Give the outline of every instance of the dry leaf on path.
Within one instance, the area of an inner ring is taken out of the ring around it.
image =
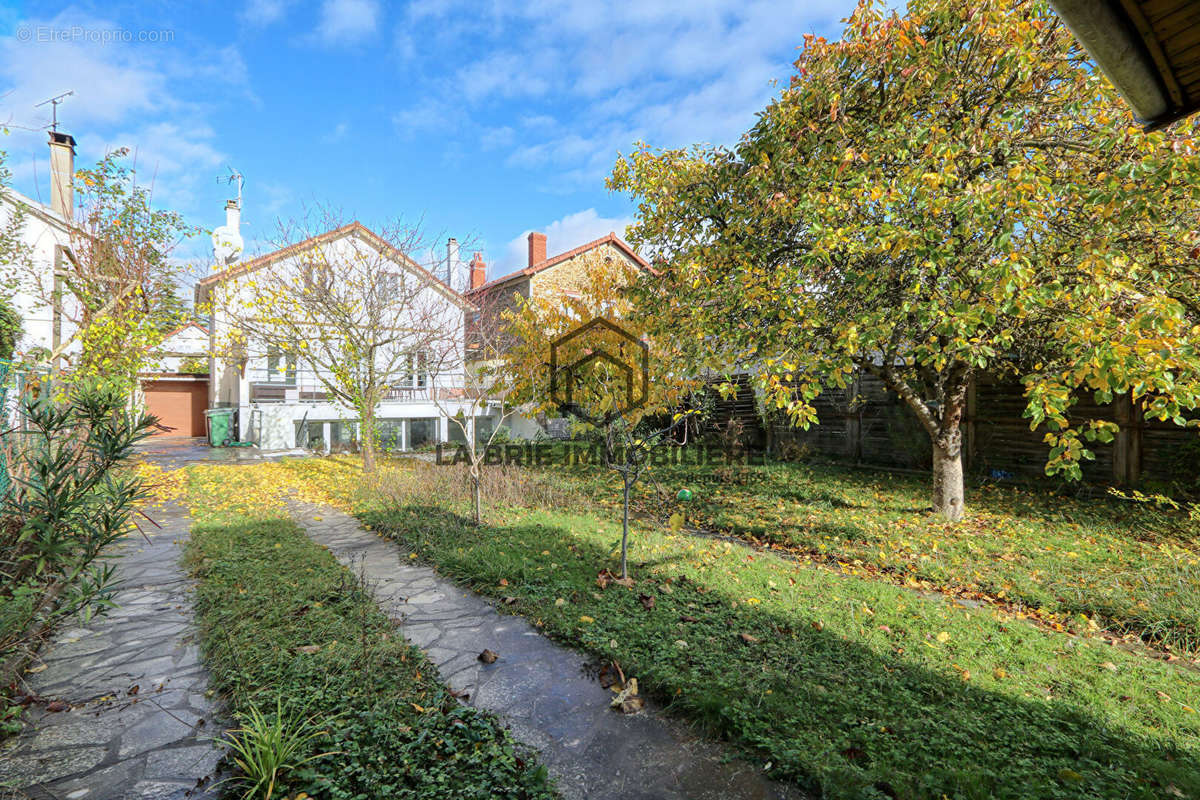
[[[624,687],[612,700],[611,706],[618,709],[623,713],[635,713],[644,707],[644,700],[638,696],[638,686],[636,678],[629,678]]]

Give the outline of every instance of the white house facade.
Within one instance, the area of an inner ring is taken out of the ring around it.
[[[60,310],[57,314],[52,300],[55,287],[55,276],[63,267],[63,262],[71,257],[73,210],[74,139],[66,133],[50,132],[51,203],[44,204],[7,188],[0,192],[0,226],[9,227],[18,214],[22,219],[17,233],[18,245],[8,263],[1,265],[6,290],[11,291],[14,309],[22,320],[22,335],[16,343],[16,354],[27,355],[39,350],[48,354],[59,351],[67,357],[78,351],[78,344],[73,339],[75,327],[72,321],[78,316],[69,292],[61,291]]]
[[[454,440],[458,427],[450,422],[450,416],[467,412],[462,397],[465,320],[473,305],[444,281],[389,247],[385,241],[358,222],[228,268],[196,284],[196,309],[207,309],[211,353],[209,408],[235,410],[238,436],[268,451],[301,447],[329,452],[352,447],[359,441],[360,429],[356,411],[330,393],[324,373],[305,356],[303,342],[286,351],[262,341],[244,340],[235,350],[227,346],[238,319],[263,291],[256,274],[269,268],[273,275],[291,275],[300,286],[312,268],[313,253],[319,249],[321,262],[330,266],[328,280],[339,281],[338,266],[368,254],[382,265],[383,273],[417,288],[392,322],[396,330],[417,329],[408,307],[420,306],[423,328],[435,320],[438,330],[436,358],[427,342],[401,354],[404,366],[391,375],[376,411],[378,438],[383,449],[408,450]]]

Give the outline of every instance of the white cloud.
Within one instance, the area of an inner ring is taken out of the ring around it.
[[[538,54],[512,53],[500,53],[486,58],[460,70],[457,79],[461,94],[470,101],[477,101],[486,98],[503,97],[537,96],[545,93],[551,86],[551,80],[534,62],[538,61]]]
[[[611,232],[623,237],[625,228],[633,221],[628,217],[616,218],[601,217],[594,207],[565,216],[550,223],[539,230],[547,235],[547,256],[553,256],[604,236]],[[519,236],[510,241],[496,263],[489,268],[489,278],[494,278],[522,268],[528,265],[528,251],[527,236],[531,231],[527,230]]]
[[[481,148],[486,151],[494,150],[504,148],[509,146],[515,141],[516,135],[514,130],[509,126],[501,126],[496,128],[484,129],[481,133],[479,138]]]
[[[79,145],[82,163],[98,160],[104,153],[121,148],[129,149],[128,163],[135,168],[138,183],[150,187],[156,204],[175,209],[195,209],[200,207],[214,180],[220,173],[226,157],[214,144],[215,132],[204,124],[182,126],[174,122],[161,121],[149,123],[137,129],[112,135],[98,148],[96,140],[87,140],[87,146]]]
[[[248,24],[257,27],[265,27],[281,20],[285,14],[290,4],[289,0],[250,0],[239,13],[239,19]]]
[[[214,103],[228,102],[234,94],[252,99],[245,63],[236,47],[185,48],[169,43],[152,44],[51,38],[40,42],[36,36],[29,42],[0,39],[0,118],[34,130],[15,129],[3,144],[10,156],[15,188],[43,201],[48,195],[46,134],[39,129],[49,122],[49,108],[34,109],[33,104],[70,88],[76,92],[59,107],[60,128],[77,139],[77,165],[86,168],[117,147],[128,147],[136,162],[138,183],[153,187],[156,202],[203,220],[214,176],[226,160],[208,118]],[[120,26],[70,9],[50,19],[22,19],[21,24],[32,30],[116,30]]]
[[[402,139],[410,139],[421,133],[430,133],[440,129],[444,130],[452,124],[454,119],[453,113],[449,109],[430,101],[425,104],[393,113],[392,122],[398,136]]]
[[[524,167],[555,167],[558,175],[544,184],[551,191],[571,183],[595,186],[610,169],[617,151],[628,151],[635,140],[644,139],[653,146],[674,147],[698,142],[733,143],[776,92],[773,81],[788,76],[794,49],[806,31],[825,30],[851,10],[852,0],[817,0],[807,3],[780,3],[775,0],[641,0],[637,3],[603,4],[588,0],[492,0],[487,5],[468,0],[441,0],[410,5],[406,21],[425,46],[463,53],[463,41],[474,41],[480,52],[450,78],[434,83],[430,97],[462,97],[464,116],[516,99],[529,102],[528,116],[539,120],[510,143],[507,164]]]
[[[356,43],[376,33],[381,8],[376,0],[324,0],[321,7],[317,33],[318,38],[327,44],[338,45]]]
[[[164,76],[150,60],[128,48],[61,40],[21,42],[15,36],[0,40],[0,84],[5,90],[0,103],[15,124],[34,126],[50,123],[50,106],[34,109],[35,104],[68,90],[76,91],[59,109],[61,118],[76,126],[118,121],[133,113],[171,103]],[[34,31],[41,25],[57,30],[70,28],[76,22],[60,17],[28,25]],[[88,26],[115,27],[101,22],[87,21]]]
[[[327,143],[335,143],[345,138],[349,131],[349,124],[343,121],[336,124],[332,130],[323,137],[323,141]]]

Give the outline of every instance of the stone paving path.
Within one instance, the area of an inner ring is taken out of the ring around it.
[[[215,701],[206,696],[207,680],[191,630],[191,600],[179,560],[190,522],[180,506],[171,506],[152,515],[162,528],[147,527],[148,542],[138,534],[124,539],[113,551],[122,587],[115,597],[117,608],[87,625],[63,629],[42,650],[24,687],[46,701],[61,700],[71,705],[69,710],[52,714],[43,703],[28,710],[25,731],[0,749],[0,797],[66,800],[206,800],[216,795],[200,786],[213,773],[221,754],[210,741],[221,734]]]
[[[566,798],[645,800],[762,800],[801,797],[799,793],[765,779],[758,768],[736,761],[728,761],[722,748],[691,733],[686,726],[652,708],[636,715],[622,715],[609,708],[613,695],[588,674],[588,658],[545,637],[523,618],[501,615],[485,600],[401,556],[400,546],[362,528],[355,519],[332,509],[294,504],[293,515],[315,541],[328,547],[338,560],[365,576],[386,614],[405,620],[402,630],[409,640],[426,651],[451,689],[469,693],[469,703],[499,714],[517,739],[537,750]],[[483,665],[476,657],[487,647],[501,655],[493,665]]]

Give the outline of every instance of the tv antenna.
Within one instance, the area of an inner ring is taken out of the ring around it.
[[[238,191],[237,198],[237,203],[239,210],[242,206],[242,197],[244,182],[244,176],[232,166],[228,167],[230,175],[223,177],[218,177],[216,182],[221,183],[233,184],[236,182]]]
[[[57,106],[64,101],[64,99],[75,94],[74,90],[70,90],[40,103],[34,105],[35,109],[48,104],[52,104],[52,121],[51,130],[57,133]]]

